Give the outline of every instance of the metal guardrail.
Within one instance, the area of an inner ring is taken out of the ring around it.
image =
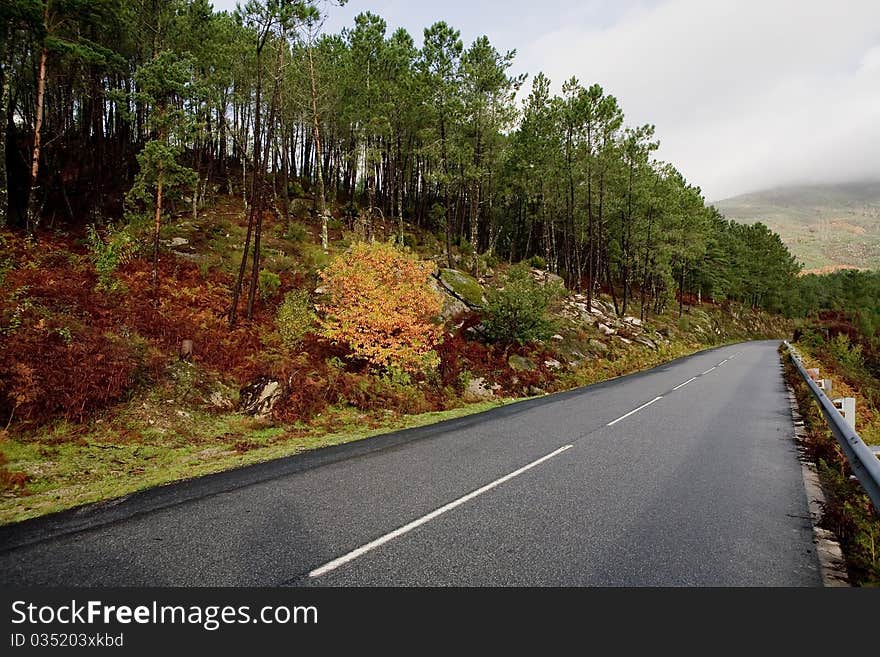
[[[844,419],[824,392],[809,375],[803,365],[801,356],[788,341],[784,341],[791,358],[819,405],[833,434],[841,446],[855,475],[871,499],[876,509],[880,514],[880,460],[855,431]]]

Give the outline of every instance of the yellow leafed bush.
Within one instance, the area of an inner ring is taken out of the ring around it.
[[[438,361],[433,349],[441,334],[441,328],[433,322],[441,310],[441,301],[429,283],[434,264],[422,261],[388,243],[356,243],[344,254],[333,259],[321,276],[328,300],[320,307],[324,315],[321,324],[324,335],[335,342],[347,345],[355,355],[380,368],[417,372],[436,366]]]

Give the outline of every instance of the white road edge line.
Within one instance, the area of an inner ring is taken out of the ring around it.
[[[654,399],[650,401],[609,423],[605,426],[612,426],[621,421],[627,418],[662,399],[662,396],[659,396]]]
[[[684,387],[690,383],[696,380],[697,377],[694,377],[672,389],[674,390],[673,391],[679,390],[679,389]]]
[[[706,375],[710,373],[716,369],[716,367],[713,367],[708,370],[702,373],[702,375]]]
[[[510,473],[439,508],[391,532],[360,547],[311,571],[309,577],[314,578],[319,577],[399,537],[447,512],[508,481],[573,447],[572,443],[568,444]]]

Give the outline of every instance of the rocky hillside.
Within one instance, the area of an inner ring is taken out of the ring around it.
[[[845,267],[880,269],[880,181],[846,184],[793,186],[755,192],[716,202],[715,206],[728,218],[745,223],[762,222],[779,234],[791,251],[804,265],[807,270],[815,270],[819,273]]]
[[[479,279],[457,269],[435,269],[429,283],[442,298],[435,368],[415,376],[377,371],[323,335],[315,321],[324,301],[319,273],[357,239],[338,211],[332,224],[330,254],[320,249],[318,227],[305,209],[292,223],[267,215],[264,266],[252,319],[228,328],[229,293],[247,227],[241,207],[223,199],[204,222],[183,217],[163,229],[159,291],[151,286],[149,257],[124,233],[107,233],[97,242],[93,234],[45,234],[36,242],[14,233],[0,233],[7,255],[0,264],[0,428],[0,510],[0,522],[25,518],[171,481],[480,410],[524,397],[547,394],[653,366],[699,349],[735,340],[788,335],[792,327],[783,319],[735,306],[687,306],[679,318],[677,305],[643,320],[630,315],[618,316],[609,297],[600,294],[589,306],[585,295],[569,290],[555,296],[546,318],[553,324],[545,339],[503,344],[487,336],[487,301],[507,282],[510,265],[483,257]],[[313,306],[303,309],[307,330],[291,345],[285,341],[280,308],[298,294]],[[405,240],[412,256],[429,263],[441,259],[437,237],[410,225]],[[559,277],[535,267],[529,271],[537,286],[562,288]],[[376,225],[375,239],[388,240],[395,228]],[[467,254],[455,252],[452,259],[467,263]]]

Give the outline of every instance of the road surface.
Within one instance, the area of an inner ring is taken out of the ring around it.
[[[457,585],[739,586],[744,585],[817,586],[821,584],[787,397],[774,342],[753,342],[705,352],[643,373],[582,389],[496,409],[487,413],[170,486],[110,506],[0,529],[0,571],[4,585],[256,585],[260,586]]]

